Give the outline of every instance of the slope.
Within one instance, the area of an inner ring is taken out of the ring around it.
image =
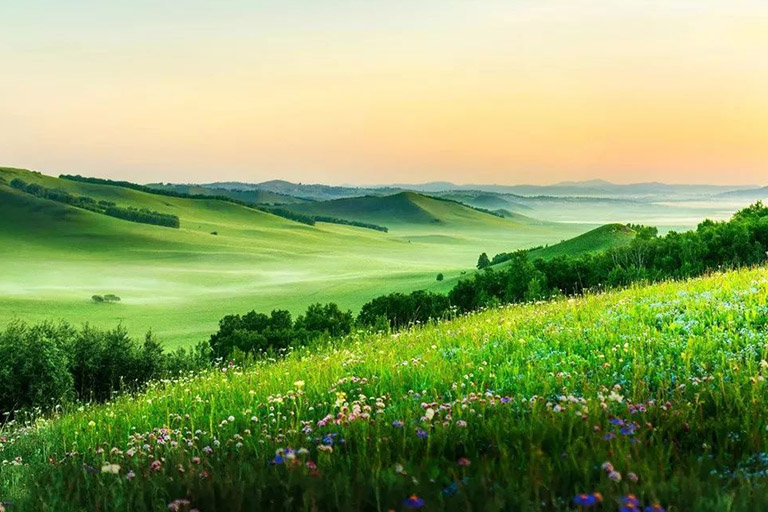
[[[321,223],[311,227],[237,204],[217,200],[168,197],[116,186],[69,181],[18,169],[0,169],[0,321],[65,319],[75,323],[86,322],[107,327],[121,322],[135,332],[152,329],[169,345],[196,343],[207,338],[224,315],[252,310],[287,309],[295,313],[316,301],[333,301],[345,308],[358,308],[376,295],[418,289],[445,290],[450,280],[474,264],[478,246],[504,249],[549,243],[579,233],[579,226],[553,226],[513,229],[517,224],[469,209],[470,217],[490,218],[490,224],[467,223],[468,228],[452,230],[436,237],[432,231],[387,234],[365,229]],[[77,195],[179,216],[180,229],[130,222],[25,194],[7,186],[15,178]],[[120,304],[96,305],[90,301],[91,295],[113,293],[123,298]],[[447,278],[442,284],[434,279],[439,272]]]
[[[359,335],[338,343],[298,350],[280,361],[213,371],[153,387],[147,393],[69,412],[9,435],[2,456],[25,464],[8,464],[0,475],[0,494],[22,512],[29,510],[117,510],[349,510],[543,510],[558,512],[589,509],[600,500],[609,505],[595,509],[621,510],[746,511],[767,510],[765,444],[768,398],[765,392],[765,320],[759,313],[768,307],[768,283],[762,269],[719,274],[687,282],[673,282],[574,299],[496,309],[395,335]]]
[[[455,201],[427,196],[413,192],[403,192],[386,196],[367,196],[287,206],[290,210],[311,215],[322,215],[382,224],[389,227],[418,226],[449,227],[453,229],[471,229],[479,227],[512,227],[516,224],[489,213],[477,210]]]
[[[532,259],[551,259],[558,256],[575,256],[599,252],[629,244],[636,234],[632,228],[621,224],[608,224],[592,230],[568,240],[563,241],[557,244],[532,250],[529,254]]]

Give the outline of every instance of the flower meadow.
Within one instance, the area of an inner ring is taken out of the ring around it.
[[[298,349],[282,359],[241,365],[226,364],[204,373],[153,383],[145,393],[118,397],[106,404],[80,407],[25,421],[7,421],[0,436],[0,511],[108,511],[377,510],[668,511],[768,511],[768,272],[753,269],[584,297],[484,311],[444,323],[422,326],[394,335],[359,334],[331,343]]]

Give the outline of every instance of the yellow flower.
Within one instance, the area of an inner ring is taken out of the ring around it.
[[[90,422],[89,420],[88,426],[92,428],[96,426],[96,425],[95,421],[91,420]]]
[[[298,380],[294,382],[294,386],[298,388],[300,388],[304,387],[305,383],[303,380]]]

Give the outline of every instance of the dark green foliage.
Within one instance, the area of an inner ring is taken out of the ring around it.
[[[92,301],[96,303],[103,303],[104,301],[104,297],[100,295],[93,295],[92,297]]]
[[[37,184],[27,183],[20,179],[16,178],[9,184],[14,188],[40,198],[54,201],[85,209],[94,212],[134,222],[177,228],[180,224],[178,216],[130,207],[120,207],[111,202],[99,201],[87,196],[75,196],[63,190],[47,188]]]
[[[202,344],[193,350],[166,354],[150,332],[141,343],[130,338],[123,327],[105,331],[86,326],[78,330],[65,323],[30,325],[18,322],[9,325],[0,335],[0,412],[11,412],[30,407],[48,408],[71,400],[103,400],[109,398],[114,391],[138,389],[149,380],[209,365],[206,345]]]
[[[339,337],[349,333],[353,323],[352,311],[342,312],[336,304],[331,303],[324,305],[318,303],[308,307],[304,315],[299,316],[294,324],[289,311],[275,310],[269,315],[252,311],[244,315],[228,315],[219,322],[219,331],[210,337],[210,346],[214,357],[228,357],[238,352],[247,354],[266,353],[275,353],[294,345],[306,343],[324,336]]]
[[[438,320],[445,317],[450,308],[450,303],[445,295],[423,291],[416,291],[409,294],[395,293],[375,298],[363,306],[357,320],[361,325],[369,327],[381,324],[381,319],[385,319],[390,327],[395,329],[404,327],[416,323],[422,323],[432,320]]]
[[[491,262],[488,256],[484,251],[479,257],[478,260],[476,267],[479,269],[484,269],[490,266]]]
[[[444,280],[444,276],[443,273],[438,273],[436,277],[437,282],[438,281],[442,281]]]
[[[383,232],[388,232],[388,228],[380,225],[360,221],[343,219],[327,216],[316,215],[312,217],[315,221],[320,222],[332,223],[344,225],[348,225],[358,227],[375,230]]]
[[[629,225],[638,234],[628,245],[597,253],[572,257],[561,255],[548,260],[538,259],[531,262],[526,250],[504,255],[507,260],[513,261],[499,272],[490,270],[475,275],[473,279],[460,282],[449,294],[452,305],[465,312],[496,303],[510,303],[549,297],[561,294],[572,295],[589,290],[629,285],[634,282],[689,278],[714,270],[759,264],[765,261],[768,248],[768,209],[759,202],[736,213],[729,222],[704,221],[693,231],[682,233],[671,232],[663,237],[658,237],[656,228]],[[479,269],[486,258],[482,254],[478,263]]]

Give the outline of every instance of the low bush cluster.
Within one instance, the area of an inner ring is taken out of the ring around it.
[[[123,327],[105,331],[88,326],[77,329],[65,323],[44,323],[33,325],[15,321],[0,333],[0,412],[7,413],[31,407],[48,408],[71,401],[97,401],[109,398],[113,392],[136,390],[150,380],[208,366],[210,362],[207,346],[202,344],[190,351],[181,350],[168,354],[150,332],[141,342],[131,338]]]

